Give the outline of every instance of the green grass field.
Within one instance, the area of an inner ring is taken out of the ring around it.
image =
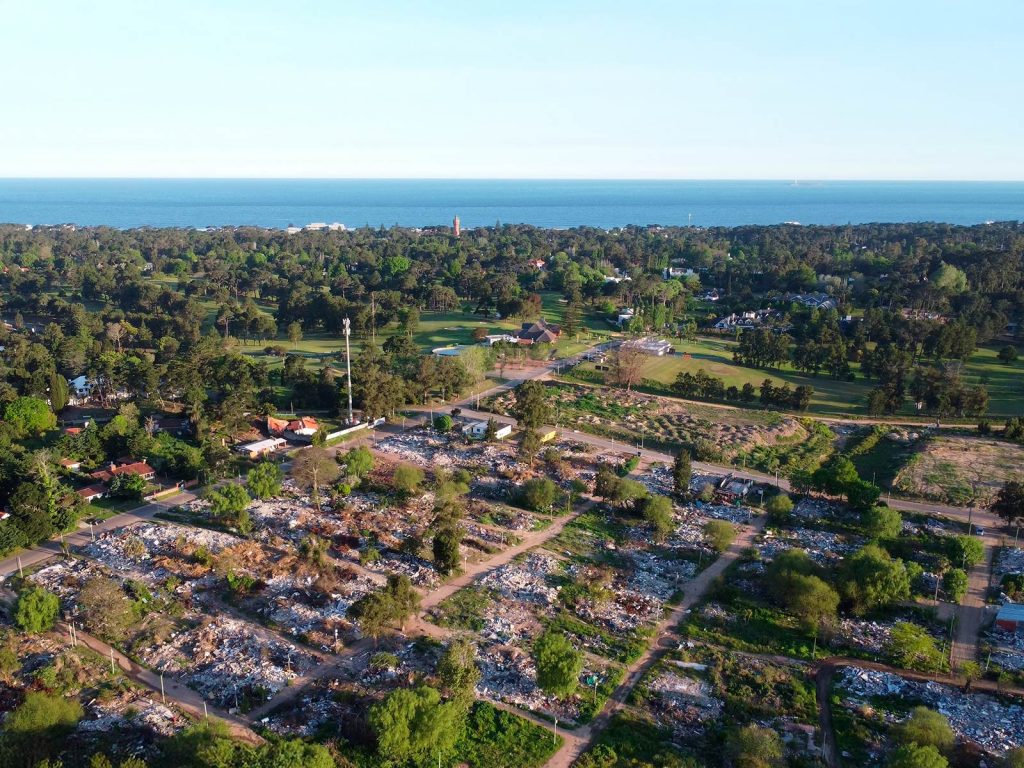
[[[866,397],[874,385],[873,381],[860,377],[858,364],[853,366],[858,378],[854,381],[836,380],[825,375],[811,376],[785,366],[781,369],[764,370],[740,366],[732,361],[732,351],[736,345],[732,340],[700,337],[693,341],[678,339],[672,340],[679,355],[649,358],[643,370],[642,377],[658,384],[661,394],[672,394],[671,386],[681,371],[695,373],[700,369],[723,380],[726,386],[741,387],[748,382],[757,388],[767,377],[777,385],[788,382],[792,388],[801,385],[811,385],[815,391],[808,413],[822,416],[867,416]],[[1024,413],[1024,362],[1019,361],[1009,365],[1001,364],[996,357],[996,349],[982,348],[975,352],[964,368],[963,378],[967,384],[981,383],[987,385],[991,398],[989,414],[997,418]],[[897,416],[912,417],[918,415],[909,401]],[[592,363],[580,365],[581,370],[595,370]]]
[[[517,320],[482,319],[474,314],[460,311],[443,313],[424,311],[412,340],[423,353],[439,347],[473,343],[472,332],[481,327],[491,335],[520,329],[521,322]],[[271,369],[281,367],[284,358],[264,354],[264,348],[273,345],[284,345],[290,353],[303,355],[317,362],[332,355],[344,359],[344,338],[338,335],[323,333],[308,333],[295,345],[287,339],[286,329],[281,328],[276,339],[260,342],[240,343],[238,348],[241,353],[262,361]],[[583,330],[578,335],[579,340],[564,338],[555,346],[555,357],[571,356],[588,348],[596,337],[610,335],[611,328],[600,315],[588,310],[582,319]],[[548,292],[542,294],[542,316],[551,323],[562,323],[566,306],[560,294]],[[390,337],[400,332],[394,323],[377,331],[376,342],[380,346]],[[355,357],[369,339],[353,336],[350,343]],[[212,328],[217,307],[211,301],[207,307],[210,314],[204,327],[207,331]],[[260,304],[261,308],[272,315],[272,306]]]

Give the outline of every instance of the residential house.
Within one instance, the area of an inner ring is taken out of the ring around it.
[[[69,391],[69,396],[68,401],[70,405],[77,405],[86,402],[91,397],[94,385],[84,374],[72,379],[68,379]]]
[[[465,431],[471,437],[478,439],[484,439],[487,433],[488,425],[488,421],[480,421],[469,425]],[[512,425],[497,423],[494,438],[500,440],[505,438],[512,434]]]
[[[500,343],[511,343],[513,344],[518,342],[518,337],[511,334],[495,334],[486,336],[481,343],[490,346]]]
[[[669,266],[663,272],[664,279],[691,277],[697,275],[692,268]]]
[[[635,315],[635,310],[632,308],[627,308],[622,310],[621,310],[616,319],[616,323],[620,328],[630,323]]]
[[[153,479],[156,473],[154,469],[145,462],[129,462],[119,465],[111,461],[106,469],[97,470],[89,474],[89,477],[103,483],[109,483],[116,477],[122,475],[137,475],[148,481]]]
[[[311,438],[321,427],[313,417],[301,417],[298,419],[289,421],[284,432],[304,438]]]
[[[81,467],[81,462],[74,459],[62,458],[57,462],[61,467],[70,472],[77,472]]]
[[[560,326],[547,323],[544,319],[540,319],[533,323],[523,323],[520,331],[516,334],[518,343],[523,344],[549,343],[552,344],[557,342],[561,332]]]
[[[789,294],[784,297],[786,301],[797,303],[813,309],[828,310],[832,310],[838,308],[838,303],[831,297],[826,294],[819,292],[799,294]]]
[[[95,484],[76,490],[77,495],[87,502],[102,498],[106,495],[106,487],[101,484]]]

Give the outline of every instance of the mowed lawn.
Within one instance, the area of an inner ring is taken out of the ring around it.
[[[476,315],[459,311],[445,313],[424,311],[413,337],[414,344],[423,352],[446,346],[474,344],[472,334],[477,329],[484,329],[490,335],[518,330],[523,322],[518,320],[483,319]],[[291,353],[303,355],[317,362],[330,355],[344,359],[344,337],[337,334],[307,332],[297,344],[292,344],[287,337],[286,328],[280,328],[276,339],[257,343],[239,344],[239,351],[264,362],[271,368],[281,367],[283,358],[264,354],[264,347],[281,344]],[[578,353],[591,345],[598,335],[610,335],[611,327],[597,312],[585,311],[582,320],[583,331],[579,335],[580,340],[564,338],[555,347],[556,356],[563,357]],[[542,316],[549,322],[560,324],[564,319],[565,303],[560,294],[552,292],[542,293]],[[399,332],[395,323],[377,330],[376,343],[381,346],[385,340]],[[357,356],[368,339],[353,335],[350,341],[353,357]],[[216,308],[211,302],[208,308],[210,315],[205,326],[212,329]],[[272,315],[273,307],[264,303],[258,303],[261,309]]]
[[[726,386],[741,387],[748,382],[758,389],[766,377],[778,386],[785,382],[792,386],[811,385],[815,391],[808,413],[825,416],[867,415],[866,399],[875,382],[860,377],[859,366],[853,366],[857,379],[853,381],[836,380],[826,375],[811,376],[785,366],[781,369],[757,369],[737,365],[732,360],[732,352],[736,345],[733,341],[723,339],[699,338],[694,341],[672,340],[678,354],[671,356],[650,358],[643,369],[642,377],[660,383],[668,395],[678,375],[684,371],[695,373],[700,369],[723,380]],[[1006,366],[996,359],[996,350],[986,348],[977,350],[964,368],[964,379],[968,384],[985,383],[991,396],[989,415],[1002,417],[1024,413],[1024,363],[1019,362]],[[910,417],[917,414],[909,400],[898,415]],[[587,363],[582,368],[593,370],[594,365]]]

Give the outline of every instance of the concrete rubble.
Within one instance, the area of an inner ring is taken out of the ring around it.
[[[998,756],[1011,749],[1024,745],[1024,705],[1005,702],[989,695],[980,693],[966,694],[959,689],[932,682],[919,682],[906,679],[891,673],[848,666],[841,674],[840,683],[855,697],[863,701],[882,696],[896,696],[910,703],[920,703],[937,710],[947,717],[958,737],[975,743],[988,753]]]
[[[706,682],[667,670],[657,675],[646,688],[653,696],[648,705],[662,725],[672,728],[675,737],[682,737],[693,733],[694,729],[705,723],[717,720],[722,714],[724,703],[711,695],[711,688]]]
[[[129,719],[128,711],[130,710],[130,720],[137,725],[141,725],[153,733],[165,737],[171,736],[190,725],[190,721],[177,711],[138,692],[133,692],[109,701],[94,700],[89,706],[86,717],[77,724],[76,730],[80,732],[91,732],[104,733],[123,728]]]
[[[847,511],[843,504],[835,501],[807,496],[803,496],[795,505],[792,513],[795,518],[808,521],[815,521],[843,516]]]
[[[534,552],[522,561],[508,563],[488,573],[479,580],[480,586],[493,589],[506,597],[549,606],[557,599],[559,588],[548,585],[546,577],[561,568],[557,559],[544,553]]]
[[[124,572],[139,572],[149,579],[157,577],[160,568],[153,568],[153,561],[161,556],[170,557],[180,557],[180,547],[204,548],[211,554],[216,554],[224,549],[242,543],[242,539],[227,533],[174,524],[141,523],[116,531],[102,534],[83,548],[83,553],[115,571]]]
[[[996,575],[1000,577],[1009,574],[1017,574],[1024,573],[1024,548],[1009,546],[1001,549],[998,559],[993,565],[993,570]]]
[[[769,529],[763,536],[758,548],[763,559],[772,560],[781,552],[795,548],[803,549],[814,562],[823,565],[833,565],[862,546],[864,542],[856,537],[843,536],[830,532],[800,527],[791,529]]]
[[[247,698],[262,698],[278,691],[294,678],[311,670],[319,660],[308,652],[287,644],[255,625],[232,618],[216,617],[187,630],[173,634],[164,645],[142,649],[140,654],[147,665],[166,674],[180,674],[184,682],[217,706],[228,710]]]

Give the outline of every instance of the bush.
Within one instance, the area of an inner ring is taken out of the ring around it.
[[[566,696],[574,692],[578,686],[583,666],[583,655],[574,648],[566,636],[548,629],[534,642],[533,653],[537,669],[537,684],[546,693],[556,696]]]
[[[447,433],[452,430],[454,423],[452,417],[445,414],[436,417],[433,423],[436,430],[442,433]]]
[[[523,483],[517,494],[519,503],[528,509],[539,512],[549,511],[553,506],[557,493],[557,487],[553,481],[547,478],[534,478]]]
[[[392,478],[392,484],[395,490],[405,495],[414,495],[418,490],[420,485],[424,479],[424,472],[417,467],[407,464],[400,464],[395,469]]]
[[[968,587],[968,576],[966,572],[958,568],[952,568],[943,575],[942,584],[942,588],[951,602],[959,604],[967,593]]]
[[[708,544],[716,552],[721,553],[727,550],[736,538],[736,529],[734,525],[724,520],[711,520],[704,527],[704,534]]]
[[[775,523],[782,523],[787,521],[790,517],[794,506],[791,498],[786,493],[779,493],[769,498],[765,506],[771,521]]]
[[[943,655],[936,646],[934,639],[921,627],[907,622],[897,622],[892,629],[887,649],[896,664],[904,668],[924,672],[940,671],[944,666],[945,662]]]
[[[35,634],[47,631],[53,628],[60,610],[60,603],[57,596],[39,587],[33,587],[20,593],[18,599],[14,614],[14,620],[18,627],[25,632]]]

